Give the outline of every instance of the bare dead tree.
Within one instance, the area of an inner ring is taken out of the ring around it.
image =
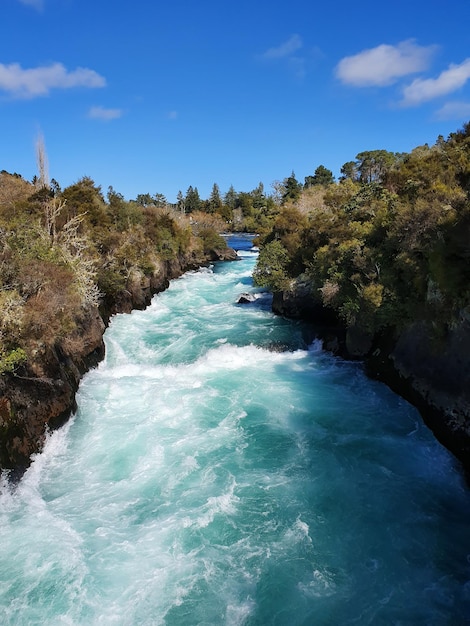
[[[44,136],[40,133],[37,138],[36,143],[36,156],[38,172],[38,177],[36,183],[37,188],[41,189],[45,187],[49,189],[50,185],[48,167],[48,161],[45,147]]]

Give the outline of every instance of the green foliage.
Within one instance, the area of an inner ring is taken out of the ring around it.
[[[294,202],[299,199],[301,193],[302,187],[301,183],[298,182],[293,171],[290,176],[285,179],[283,184],[284,188],[282,194],[282,202],[285,203],[290,200]]]
[[[91,227],[102,226],[110,226],[111,221],[106,210],[106,205],[100,187],[95,185],[94,181],[88,177],[84,177],[76,183],[64,189],[61,197],[66,202],[67,210],[67,214],[65,217],[72,217],[79,214],[86,214],[87,221]]]
[[[422,146],[407,154],[396,154],[381,150],[362,152],[343,166],[340,183],[330,185],[319,204],[311,194],[311,179],[295,204],[302,209],[302,219],[298,218],[287,203],[264,241],[256,273],[260,284],[276,290],[300,273],[306,272],[317,286],[324,305],[335,309],[348,325],[354,325],[373,333],[386,326],[399,326],[417,319],[431,319],[436,328],[452,325],[462,309],[470,305],[470,124],[450,136],[446,142],[441,136],[433,147]]]
[[[61,192],[58,183],[38,194],[32,186],[21,178],[2,173],[0,177],[0,370],[11,371],[26,357],[34,358],[38,345],[43,346],[66,342],[83,310],[96,305],[104,298],[109,302],[127,288],[129,279],[137,271],[151,276],[162,260],[170,260],[198,248],[192,235],[188,220],[168,209],[156,206],[164,200],[157,193],[150,206],[126,201],[122,195],[109,186],[106,202],[94,181],[86,177]]]
[[[328,169],[323,165],[319,165],[316,169],[313,176],[309,176],[305,177],[305,182],[304,187],[306,188],[311,187],[317,185],[330,185],[334,183],[334,177],[332,171]]]
[[[257,266],[253,274],[254,281],[256,285],[267,288],[274,292],[284,291],[288,288],[290,281],[287,268],[290,262],[289,253],[280,241],[276,239],[268,243],[262,247],[258,260]]]
[[[195,212],[201,210],[202,203],[197,187],[194,188],[190,185],[186,193],[185,200],[185,212],[190,213]]]
[[[130,203],[135,204],[141,207],[156,207],[163,208],[167,206],[168,202],[164,194],[158,193],[152,196],[148,193],[144,194],[138,194],[135,200]]]
[[[390,170],[395,163],[397,158],[394,153],[389,152],[385,150],[375,150],[371,151],[365,151],[360,153],[356,156],[357,172],[358,172],[360,181],[364,183],[382,182],[386,172]]]
[[[22,364],[27,360],[27,356],[25,351],[21,348],[16,348],[8,352],[0,351],[0,375],[13,372]]]
[[[219,186],[214,182],[208,203],[209,212],[213,213],[221,211],[222,205],[222,199],[221,199]]]
[[[341,167],[340,171],[341,175],[340,180],[346,180],[348,179],[352,181],[358,181],[358,167],[356,161],[348,161]]]
[[[199,232],[199,236],[203,243],[203,251],[207,253],[213,250],[218,250],[222,251],[227,248],[227,244],[225,240],[217,231],[209,227],[205,227],[207,228],[202,228]]]

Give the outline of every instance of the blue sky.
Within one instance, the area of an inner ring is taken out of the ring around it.
[[[382,149],[403,152],[455,131],[470,119],[470,0],[370,2],[291,0],[186,1],[32,0],[1,0],[0,37],[0,168],[30,179],[37,173],[35,147],[38,136],[43,135],[49,162],[49,174],[64,187],[88,175],[106,192],[110,185],[129,200],[140,193],[163,193],[171,202],[191,185],[206,199],[216,182],[224,194],[231,184],[238,191],[249,191],[262,182],[270,192],[272,183],[294,173],[301,182],[322,163],[337,176],[342,165],[364,150]]]

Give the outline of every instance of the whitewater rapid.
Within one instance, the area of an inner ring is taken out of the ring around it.
[[[248,238],[234,241],[242,260],[188,273],[155,298],[148,309],[114,317],[105,335],[106,360],[84,377],[78,396],[78,412],[64,427],[48,436],[48,443],[15,489],[4,480],[0,497],[0,625],[105,625],[109,626],[284,625],[394,624],[453,625],[470,623],[470,497],[456,462],[434,439],[415,410],[382,385],[366,379],[359,364],[343,362],[323,352],[308,326],[272,316],[269,295],[253,287],[251,277],[256,257]],[[247,291],[257,295],[254,304],[236,305],[239,294]]]

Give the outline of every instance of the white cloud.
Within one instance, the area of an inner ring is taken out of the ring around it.
[[[90,108],[88,115],[89,118],[102,120],[107,121],[120,118],[123,115],[123,111],[120,109],[107,108],[100,106],[95,106]]]
[[[470,79],[470,57],[458,65],[451,64],[449,68],[441,73],[436,79],[416,79],[408,86],[404,88],[402,104],[406,106],[415,106],[425,102],[453,92],[464,86],[466,82]]]
[[[44,1],[42,0],[19,0],[20,3],[26,5],[26,6],[30,6],[40,11],[44,8]]]
[[[459,102],[448,102],[437,111],[435,115],[436,119],[441,120],[461,120],[470,119],[470,102]]]
[[[344,83],[358,87],[377,86],[386,86],[394,83],[401,77],[427,69],[432,55],[436,50],[435,46],[424,47],[417,45],[412,39],[400,43],[395,46],[383,44],[371,49],[367,49],[355,55],[343,58],[336,67],[336,75]]]
[[[67,89],[77,87],[84,87],[91,88],[104,87],[106,83],[105,79],[93,70],[85,68],[78,68],[70,72],[60,63],[54,63],[48,66],[42,66],[30,69],[23,69],[18,63],[8,65],[0,64],[0,89],[9,93],[15,97],[28,98],[47,95],[51,89]]]
[[[294,34],[286,41],[277,47],[268,49],[262,56],[266,59],[281,59],[290,58],[297,51],[303,46],[302,40],[300,36],[296,34]]]

